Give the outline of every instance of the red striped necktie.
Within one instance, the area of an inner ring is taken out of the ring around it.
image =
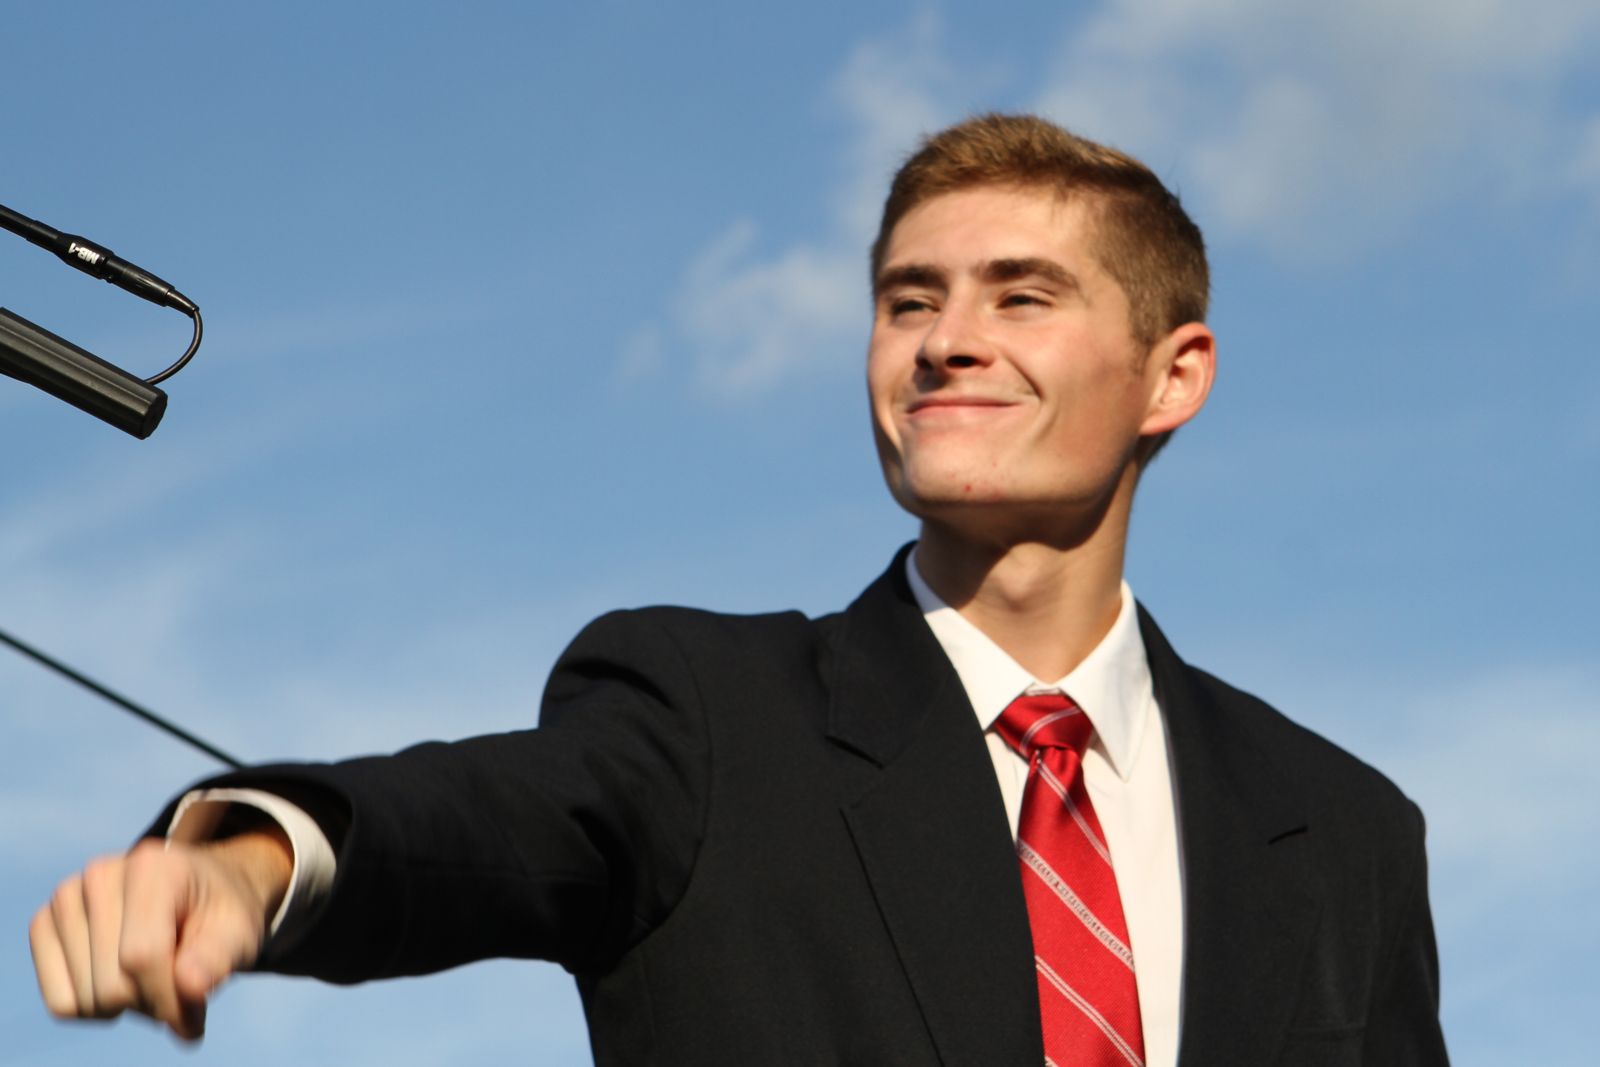
[[[1110,854],[1083,782],[1080,764],[1094,727],[1075,703],[1061,693],[1020,696],[1006,708],[995,727],[1003,739],[1030,762],[1019,821],[1017,845],[1034,944],[1047,1064],[1057,1067],[1142,1067],[1144,1051],[1133,959]]]

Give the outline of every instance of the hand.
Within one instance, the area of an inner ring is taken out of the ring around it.
[[[229,974],[252,965],[259,954],[268,924],[287,890],[294,863],[286,837],[274,828],[256,830],[209,844],[185,845],[146,839],[122,857],[106,857],[90,863],[81,874],[66,879],[31,922],[30,942],[41,993],[48,1009],[59,1018],[112,1018],[131,1008],[167,1025],[180,1038],[197,1041],[204,1032],[206,998]]]

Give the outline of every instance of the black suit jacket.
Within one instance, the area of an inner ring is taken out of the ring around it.
[[[396,756],[324,766],[267,767],[225,780],[284,791],[315,812],[337,847],[340,867],[332,898],[310,926],[274,940],[261,966],[343,982],[429,971],[492,955],[556,959],[578,978],[598,1064],[1028,1065],[1043,1062],[1032,951],[1015,853],[986,747],[963,689],[906,588],[903,554],[846,612],[812,621],[798,614],[737,617],[670,608],[608,615],[585,629],[553,670],[538,731],[412,748]],[[1185,874],[1182,1065],[1443,1064],[1420,813],[1379,774],[1255,700],[1184,664],[1142,612],[1143,635],[1171,744]]]

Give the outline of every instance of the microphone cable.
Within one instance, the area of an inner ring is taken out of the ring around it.
[[[178,725],[116,692],[4,631],[0,629],[0,641],[45,667],[76,683],[149,724],[163,731],[233,769],[240,769],[245,765],[234,757]]]

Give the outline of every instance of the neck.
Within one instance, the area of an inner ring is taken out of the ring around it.
[[[1043,536],[1036,530],[1029,536],[976,536],[969,524],[952,524],[925,517],[915,559],[919,572],[936,594],[981,630],[1034,677],[1047,681],[1066,676],[1098,645],[1115,623],[1120,607],[1130,494],[1098,516],[1090,529]]]

